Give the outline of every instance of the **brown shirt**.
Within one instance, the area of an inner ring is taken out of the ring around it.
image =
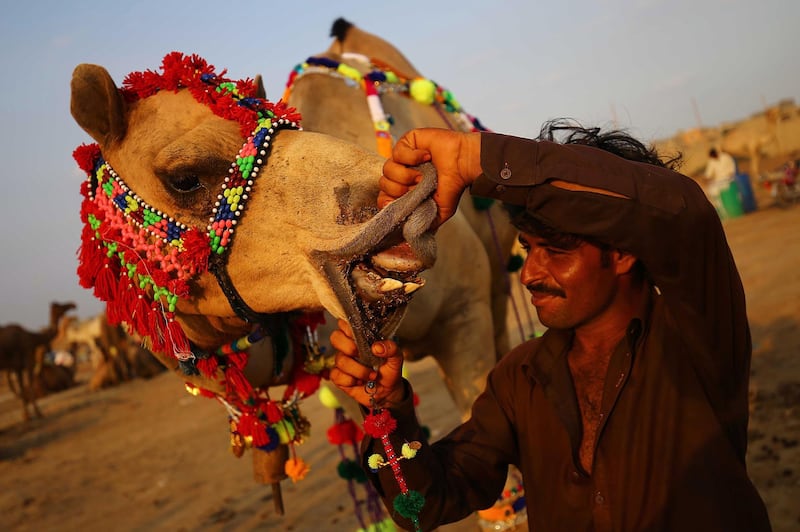
[[[472,193],[526,206],[530,212],[561,231],[585,235],[631,253],[642,260],[653,288],[650,306],[631,322],[625,338],[612,354],[604,389],[601,420],[591,473],[583,470],[578,459],[583,425],[566,356],[573,332],[553,329],[511,351],[495,367],[467,422],[433,445],[425,444],[414,459],[400,462],[410,488],[426,496],[421,519],[423,530],[463,518],[476,510],[492,506],[503,487],[508,463],[517,465],[523,474],[530,530],[603,531],[770,531],[765,506],[747,476],[745,465],[748,412],[748,385],[751,344],[743,289],[717,214],[695,182],[670,170],[626,160],[591,147],[540,142],[487,133],[482,135],[482,166],[484,173],[472,186]],[[396,441],[422,439],[410,399],[393,411],[399,426],[392,436]],[[553,178],[616,192],[627,198],[564,190],[545,183]],[[371,478],[390,505],[398,487],[388,467]],[[383,449],[368,438],[363,444],[365,456]]]

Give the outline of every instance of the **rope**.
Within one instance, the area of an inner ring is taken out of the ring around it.
[[[521,343],[526,340],[524,330],[516,302],[511,290],[510,275],[507,271],[503,274],[504,284],[504,291],[511,302],[521,339]],[[503,263],[504,257],[499,242],[494,221],[490,211],[487,208],[486,213],[492,235],[492,237],[500,266],[503,267]]]

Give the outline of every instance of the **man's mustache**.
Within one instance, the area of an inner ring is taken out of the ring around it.
[[[542,283],[534,283],[526,285],[526,289],[533,294],[534,292],[547,294],[563,298],[566,298],[566,293],[562,290],[556,287],[551,287],[546,285]]]

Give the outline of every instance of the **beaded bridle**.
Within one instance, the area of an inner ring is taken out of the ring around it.
[[[81,146],[73,155],[87,174],[82,215],[90,230],[84,232],[78,271],[83,287],[94,288],[96,296],[108,304],[109,317],[118,322],[125,321],[138,333],[151,339],[152,348],[186,362],[194,357],[182,329],[173,321],[177,300],[188,295],[188,281],[207,270],[214,274],[233,309],[239,317],[251,323],[271,325],[275,317],[255,312],[246,304],[232,283],[226,269],[229,248],[253,185],[268,157],[272,138],[280,129],[298,129],[297,114],[281,104],[273,104],[253,95],[253,83],[234,82],[214,73],[213,68],[198,57],[172,53],[165,58],[161,75],[153,72],[133,73],[126,78],[122,91],[128,100],[146,97],[159,90],[188,89],[197,99],[225,118],[238,120],[247,137],[224,180],[205,232],[186,225],[150,205],[134,192],[103,158],[97,145]]]

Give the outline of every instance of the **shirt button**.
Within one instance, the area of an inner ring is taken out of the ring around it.
[[[509,168],[507,164],[506,165],[502,170],[501,169],[499,176],[500,174],[501,179],[506,180],[510,179],[512,175],[511,169]]]
[[[571,476],[574,482],[575,480],[576,482],[580,480],[580,475],[577,470],[573,470],[571,473]]]
[[[595,495],[595,503],[599,505],[600,505],[604,504],[605,500],[603,495],[599,492],[598,491]]]
[[[499,193],[501,193],[505,191],[506,187],[503,185],[498,185],[495,187],[495,191]]]

